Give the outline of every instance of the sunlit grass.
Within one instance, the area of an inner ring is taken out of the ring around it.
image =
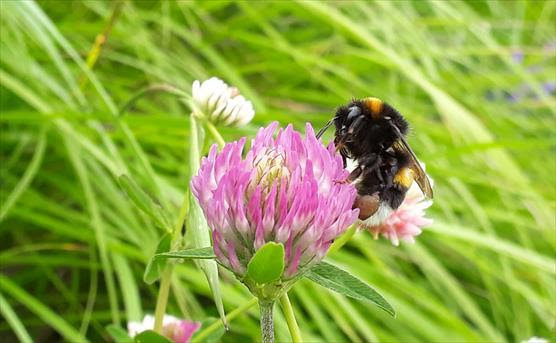
[[[108,323],[138,319],[155,309],[157,287],[144,284],[141,276],[162,232],[127,200],[116,179],[125,172],[177,216],[187,186],[189,126],[188,109],[172,95],[155,92],[139,100],[120,118],[116,111],[136,92],[153,83],[169,83],[189,93],[191,80],[216,75],[237,86],[254,104],[257,112],[253,123],[245,129],[221,129],[226,140],[253,135],[259,126],[275,120],[302,128],[307,121],[320,128],[338,106],[353,97],[378,96],[395,105],[413,125],[410,142],[435,182],[435,202],[429,213],[436,223],[419,237],[416,244],[394,247],[386,240],[375,241],[365,232],[328,257],[373,285],[395,306],[398,316],[394,320],[373,307],[344,298],[302,281],[290,295],[304,339],[326,341],[518,341],[534,336],[555,338],[556,298],[555,262],[556,146],[555,125],[556,99],[541,88],[545,82],[555,82],[556,4],[550,1],[424,2],[126,2],[92,71],[86,69],[86,57],[97,35],[104,31],[114,5],[108,2],[1,2],[0,52],[1,198],[0,219],[2,278],[0,282],[1,333],[13,338],[43,337],[47,340],[108,339],[104,328]],[[205,279],[192,263],[176,267],[169,307],[171,313],[198,320],[218,316]],[[223,341],[259,339],[257,310],[236,317]],[[230,275],[223,271],[223,298],[227,313],[244,304],[251,296]],[[284,318],[278,313],[276,340],[290,339]],[[526,88],[527,95],[513,102],[507,95]],[[523,51],[523,62],[515,61],[511,54]]]

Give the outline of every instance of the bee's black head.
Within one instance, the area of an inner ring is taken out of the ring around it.
[[[343,136],[351,130],[350,134],[353,134],[353,130],[355,129],[355,125],[353,125],[358,118],[360,123],[362,117],[363,117],[362,113],[363,109],[357,105],[352,105],[338,110],[342,112],[341,116],[343,120],[339,123],[339,134]]]
[[[388,104],[376,98],[367,98],[359,100],[355,99],[345,106],[338,108],[334,121],[336,129],[336,137],[335,141],[341,145],[345,144],[348,150],[358,156],[357,150],[363,153],[383,149],[390,146],[397,138],[398,132],[404,135],[408,132],[408,124],[400,113]],[[396,130],[391,126],[396,126]]]
[[[344,125],[347,133],[349,127],[351,126],[358,117],[362,116],[368,120],[364,121],[373,125],[388,126],[392,124],[396,126],[403,135],[407,134],[409,128],[408,124],[401,114],[398,111],[388,104],[377,98],[370,97],[358,100],[358,99],[352,100],[348,105],[338,108],[336,115],[336,128],[341,129]]]

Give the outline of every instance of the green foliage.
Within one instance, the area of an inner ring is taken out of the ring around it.
[[[127,331],[116,325],[107,325],[106,330],[115,343],[132,343],[133,339],[129,336]]]
[[[150,197],[131,179],[126,175],[121,175],[118,179],[119,183],[131,200],[138,208],[154,220],[157,225],[162,228],[171,231],[171,225],[160,205],[158,204]]]
[[[270,283],[278,280],[281,276],[284,270],[284,246],[280,243],[268,242],[259,249],[256,252],[248,263],[247,276],[257,283],[262,284]]]
[[[215,257],[214,252],[212,247],[204,247],[206,248],[189,249],[180,251],[176,251],[161,253],[156,254],[153,258],[156,259],[177,258],[186,259],[214,259]]]
[[[158,286],[143,283],[142,274],[166,227],[129,201],[117,178],[128,174],[169,216],[177,217],[189,181],[191,128],[188,118],[189,110],[176,96],[150,92],[117,117],[118,109],[136,93],[152,84],[171,84],[188,94],[192,80],[217,76],[238,87],[254,104],[257,112],[253,123],[242,129],[218,128],[227,141],[254,135],[258,128],[274,119],[302,130],[306,121],[319,129],[332,115],[336,107],[354,97],[377,96],[397,107],[413,126],[409,141],[435,182],[435,201],[427,215],[436,221],[417,238],[416,243],[394,247],[385,239],[374,241],[367,232],[359,232],[342,248],[326,258],[375,288],[396,308],[396,319],[373,306],[360,306],[359,301],[324,289],[303,279],[288,293],[305,341],[520,341],[536,335],[553,341],[556,294],[554,217],[556,200],[555,97],[542,88],[554,79],[556,64],[554,48],[556,9],[553,1],[354,1],[350,2],[126,1],[113,24],[92,70],[87,69],[86,57],[98,34],[105,32],[115,3],[99,1],[0,1],[0,248],[1,336],[9,341],[40,337],[52,341],[107,341],[106,326],[125,314],[120,323],[154,311]],[[185,262],[174,267],[168,313],[197,320],[218,316],[206,278],[193,263]],[[255,307],[229,320],[230,329],[221,337],[224,342],[259,340],[258,316]],[[252,300],[252,295],[226,272],[221,272],[221,294],[227,313]],[[276,310],[276,341],[290,340],[285,321]],[[197,137],[201,156],[207,152],[208,146]],[[328,131],[323,140],[328,142],[333,134]],[[186,225],[188,236],[194,227]]]
[[[395,317],[395,312],[391,305],[377,292],[372,287],[349,273],[333,265],[326,262],[320,262],[309,270],[305,275],[310,280],[324,287],[349,297],[364,301],[371,301],[391,315]]]
[[[158,254],[168,252],[171,247],[171,236],[169,233],[165,233],[161,238],[157,245],[154,256],[149,261],[145,269],[143,277],[144,282],[148,284],[152,284],[160,278],[163,271],[166,265],[166,261],[163,259],[159,259],[155,258]]]
[[[137,343],[171,343],[172,341],[161,335],[152,330],[148,330],[142,332],[136,336],[134,338],[134,342]]]

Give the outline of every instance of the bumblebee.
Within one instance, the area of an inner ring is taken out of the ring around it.
[[[401,205],[410,186],[414,180],[428,199],[433,197],[432,187],[428,178],[406,140],[406,136],[409,130],[408,122],[398,111],[388,104],[377,98],[369,97],[362,99],[354,99],[348,105],[339,107],[335,115],[317,134],[317,140],[330,126],[335,125],[335,133],[334,144],[344,160],[344,166],[351,172],[345,182],[354,183],[358,193],[354,206],[360,209],[359,219],[371,226],[380,224],[390,213]]]

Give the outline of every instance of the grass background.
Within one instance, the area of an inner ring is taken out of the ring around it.
[[[398,310],[395,320],[371,305],[353,301],[303,281],[289,294],[306,341],[520,341],[534,335],[556,340],[555,228],[556,173],[555,98],[545,83],[556,82],[556,1],[422,1],[330,2],[124,1],[119,16],[109,24],[117,2],[89,1],[55,1],[23,2],[1,0],[0,63],[0,183],[1,187],[0,226],[0,335],[4,341],[108,341],[105,325],[135,320],[154,311],[157,287],[144,284],[141,276],[162,231],[130,203],[116,181],[122,172],[129,175],[176,216],[188,181],[188,109],[171,95],[156,93],[140,99],[125,116],[117,117],[118,108],[140,89],[155,83],[170,83],[189,93],[191,81],[215,75],[238,87],[258,111],[252,124],[242,129],[221,129],[227,140],[253,135],[257,128],[275,119],[302,129],[306,121],[320,128],[338,106],[353,97],[377,96],[396,106],[412,124],[411,144],[435,181],[435,203],[428,213],[436,222],[419,236],[416,244],[397,247],[362,232],[328,258],[375,286]],[[168,312],[197,320],[217,316],[206,279],[189,261],[175,270]],[[254,308],[233,320],[224,342],[258,340],[258,311]],[[230,312],[251,298],[246,290],[224,271],[221,276],[225,309]],[[92,71],[85,66],[96,36],[112,27]],[[279,342],[290,339],[283,317],[278,309],[276,335]]]

